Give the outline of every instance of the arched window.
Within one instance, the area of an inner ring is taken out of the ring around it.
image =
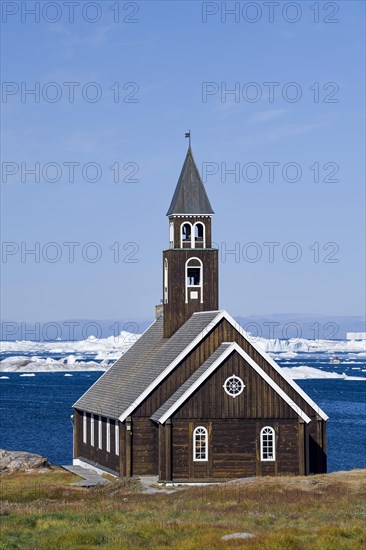
[[[174,248],[174,223],[172,222],[170,222],[169,231],[170,229],[170,248]]]
[[[198,258],[194,257],[187,260],[186,265],[186,303],[188,303],[188,298],[195,299],[199,299],[198,291],[200,288],[201,299],[201,303],[203,303],[203,266],[202,261]]]
[[[208,433],[206,428],[200,426],[195,429],[193,433],[193,461],[208,461]]]
[[[191,248],[192,246],[192,241],[191,243],[192,237],[192,227],[191,223],[187,222],[184,222],[181,226],[181,248],[183,248],[185,244],[189,244]]]
[[[199,244],[199,247],[205,248],[205,226],[204,224],[200,222],[196,222],[194,225],[194,238],[195,244]]]
[[[168,261],[165,257],[164,264],[164,302],[165,304],[168,303]]]
[[[261,457],[261,461],[275,461],[275,432],[273,428],[268,426],[261,429],[260,436]]]

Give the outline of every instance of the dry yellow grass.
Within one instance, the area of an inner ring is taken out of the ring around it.
[[[89,489],[70,486],[75,477],[58,468],[45,473],[2,475],[0,479],[2,497],[0,549],[69,550],[92,550],[100,548],[114,550],[156,549],[197,550],[223,548],[241,548],[277,550],[295,549],[340,550],[364,548],[366,543],[365,526],[366,505],[365,496],[366,479],[365,472],[361,470],[300,478],[295,477],[261,478],[251,481],[199,487],[192,487],[170,494],[143,495],[138,481],[118,480],[104,487]],[[252,533],[255,538],[222,541],[222,536],[238,532]]]

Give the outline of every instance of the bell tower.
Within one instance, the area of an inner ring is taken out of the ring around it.
[[[168,338],[178,330],[195,311],[212,311],[218,309],[218,250],[212,248],[211,225],[211,220],[214,213],[209,200],[189,146],[177,185],[167,214],[169,222],[169,249],[163,252],[163,303],[164,337]]]

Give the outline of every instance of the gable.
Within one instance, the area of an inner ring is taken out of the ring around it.
[[[286,375],[281,368],[270,355],[266,353],[244,329],[225,311],[222,311],[222,320],[230,325],[229,333],[233,335],[233,340],[237,341],[244,350],[278,385],[290,398],[294,402],[309,416],[317,415],[325,421],[329,418],[316,403],[311,399],[309,395],[300,388],[296,382]]]
[[[138,404],[132,414],[139,416],[155,417],[155,412],[166,403],[173,394],[184,385],[188,378],[201,368],[202,364],[207,361],[223,342],[236,342],[254,361],[288,396],[308,417],[313,418],[320,412],[324,415],[324,421],[327,417],[315,403],[290,379],[284,376],[281,368],[260,348],[256,349],[248,337],[244,337],[245,332],[225,311],[218,312],[215,318],[179,357],[179,362],[175,361],[167,371],[165,379],[160,381],[157,385],[153,384],[149,391],[145,392],[144,400]],[[300,393],[305,394],[306,400]],[[199,317],[200,313],[193,314]],[[271,365],[274,364],[276,368]]]
[[[204,312],[198,316],[194,315],[177,331],[168,339],[163,339],[163,317],[158,318],[118,361],[98,379],[96,383],[74,404],[74,408],[113,418],[118,418],[122,421],[126,419],[151,391],[151,389],[160,383],[187,352],[187,350],[199,340],[202,330],[207,328],[216,316],[218,312]]]
[[[259,419],[274,418],[293,419],[298,417],[308,423],[310,419],[289,397],[249,356],[237,343],[223,343],[214,353],[152,417],[154,421],[164,423],[172,416],[179,418],[238,418]],[[225,381],[234,375],[240,378],[245,386],[242,392],[234,397],[228,394],[224,389]]]
[[[202,365],[223,342],[236,342],[276,385],[309,417],[318,415],[325,420],[329,418],[325,414],[295,382],[287,377],[273,359],[250,339],[242,327],[236,323],[226,311],[195,312],[186,323],[168,339],[163,339],[163,319],[159,318],[123,356],[75,403],[74,408],[117,418],[122,422],[147,400],[151,398],[156,403],[155,408],[148,413],[150,417],[186,380],[197,369],[197,365]],[[171,384],[171,391],[165,393],[164,399],[153,399],[164,384]],[[190,359],[190,371],[186,376],[180,368],[182,364]],[[172,375],[178,373],[172,385]]]

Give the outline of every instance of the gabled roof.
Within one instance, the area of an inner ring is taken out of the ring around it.
[[[170,411],[191,388],[196,388],[197,381],[200,381],[204,374],[209,371],[210,367],[224,356],[223,352],[229,348],[231,344],[229,343],[222,343],[217,349],[178,389],[151,417],[152,421],[163,423],[173,414]],[[202,383],[203,379],[199,384],[200,385]]]
[[[179,408],[203,383],[232,353],[237,352],[262,378],[307,424],[311,419],[302,411],[300,407],[293,402],[289,397],[238,344],[234,342],[232,343],[222,343],[219,347],[164,404],[151,418],[154,421],[164,424]]]
[[[210,215],[214,213],[209,200],[198,170],[193,157],[191,147],[189,147],[186,156],[178,182],[168,211],[166,216],[183,214],[204,215]]]
[[[243,327],[236,322],[228,312],[222,310],[221,314],[244,338],[248,340],[254,349],[280,374],[287,382],[313,409],[323,420],[327,420],[329,417],[322,410],[296,382],[285,374],[282,368],[276,363],[272,357],[263,350],[243,328]]]
[[[250,337],[246,332],[226,311],[199,312],[194,313],[179,330],[168,339],[163,339],[163,317],[156,320],[126,353],[75,403],[74,407],[86,411],[119,419],[122,423],[132,413],[173,370],[218,324],[221,320],[226,319],[253,347],[287,382],[322,419],[327,421],[328,417],[319,407],[292,379],[285,375],[280,366],[258,345]]]
[[[131,413],[144,399],[167,375],[188,351],[197,339],[217,315],[218,311],[197,313],[192,315],[189,320],[168,339],[163,339],[163,317],[158,318],[120,359],[107,371],[98,380],[74,405],[75,408],[121,420],[125,420]]]

